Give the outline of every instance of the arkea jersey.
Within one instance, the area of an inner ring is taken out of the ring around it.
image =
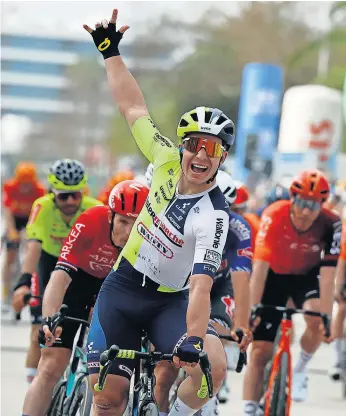
[[[154,173],[150,192],[144,207],[136,221],[129,238],[114,268],[118,274],[130,275],[133,270],[139,272],[162,286],[161,291],[180,290],[188,287],[188,276],[198,274],[206,274],[213,278],[220,265],[228,229],[228,205],[221,191],[216,184],[206,191],[196,195],[180,195],[177,190],[177,185],[181,175],[180,153],[177,147],[167,138],[160,134],[150,117],[141,117],[132,125],[132,133],[140,149],[147,159],[154,164]]]
[[[290,215],[291,201],[277,201],[266,208],[262,215],[260,225],[260,229],[257,235],[255,246],[254,260],[261,260],[269,262],[271,269],[277,274],[285,274],[300,275],[305,273],[317,265],[335,267],[340,253],[340,241],[342,224],[339,216],[326,208],[322,208],[321,212],[310,228],[304,232],[297,231],[293,225]]]
[[[43,185],[39,182],[32,184],[32,188],[27,192],[23,192],[21,189],[21,183],[14,179],[10,179],[3,184],[3,205],[8,208],[14,216],[24,218],[28,218],[33,204],[35,200],[41,197],[45,194],[45,189]]]
[[[55,269],[63,270],[69,274],[71,278],[80,269],[92,276],[102,279],[106,277],[112,268],[119,254],[119,250],[114,246],[111,240],[111,226],[108,219],[109,206],[97,206],[88,209],[79,216],[69,234],[63,244]]]
[[[42,244],[42,250],[51,255],[57,257],[59,257],[63,243],[80,214],[89,208],[97,205],[101,205],[101,202],[88,196],[83,196],[80,207],[68,224],[63,220],[61,211],[56,207],[54,200],[54,195],[50,193],[34,201],[26,230],[27,236],[28,239],[40,241]]]
[[[230,273],[238,271],[243,271],[251,273],[252,267],[252,263],[253,251],[251,243],[252,239],[251,229],[250,226],[244,217],[231,211],[229,214],[229,229],[220,267],[217,272],[215,278],[216,281],[227,280],[230,278]]]

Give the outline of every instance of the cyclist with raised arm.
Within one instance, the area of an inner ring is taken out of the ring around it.
[[[317,170],[305,170],[293,180],[290,189],[291,201],[278,201],[268,207],[262,214],[260,229],[257,236],[255,247],[253,269],[250,286],[251,305],[259,303],[278,306],[286,306],[287,299],[291,297],[296,307],[325,313],[331,316],[333,303],[335,271],[340,251],[341,221],[339,216],[322,206],[329,196],[329,184],[323,173]],[[259,324],[255,329],[250,360],[245,376],[243,395],[246,415],[255,415],[262,390],[265,366],[272,356],[274,339],[281,320],[282,313],[265,311]],[[318,348],[324,335],[324,326],[319,318],[305,316],[306,328],[301,340],[301,351],[297,362],[293,370],[292,399],[296,401],[305,401],[307,396],[307,382],[306,367]]]
[[[333,365],[329,372],[330,377],[335,381],[340,380],[342,368],[343,356],[346,353],[343,351],[344,337],[344,326],[346,315],[346,221],[343,225],[341,241],[341,251],[337,267],[335,291],[335,299],[338,305],[338,309],[336,314],[333,319],[332,326],[332,335],[334,339],[333,343],[335,360]]]
[[[19,162],[15,169],[14,177],[4,182],[3,187],[3,214],[6,232],[5,236],[6,244],[5,256],[2,267],[2,298],[3,306],[7,306],[10,300],[11,275],[13,272],[13,267],[17,259],[19,249],[21,240],[21,232],[25,229],[30,213],[31,208],[34,201],[45,194],[45,187],[38,181],[37,174],[37,169],[34,163],[28,162]]]
[[[127,241],[133,225],[141,210],[149,192],[149,188],[145,185],[133,180],[127,180],[120,183],[111,190],[108,206],[98,206],[90,208],[80,215],[70,232],[62,248],[60,255],[45,292],[43,302],[43,319],[39,337],[42,344],[53,347],[42,349],[37,374],[26,395],[24,403],[23,413],[32,416],[42,416],[46,414],[51,400],[53,388],[61,377],[69,362],[74,341],[79,325],[69,322],[63,324],[62,333],[59,340],[55,342],[60,333],[60,328],[55,334],[51,333],[52,316],[57,313],[63,303],[68,306],[68,315],[77,318],[87,320],[103,281],[113,266],[122,248]]]
[[[30,293],[30,288],[34,295],[43,295],[46,286],[58,259],[63,243],[80,214],[88,208],[102,204],[95,199],[82,194],[87,182],[87,176],[83,166],[78,160],[62,159],[55,162],[50,169],[47,180],[50,186],[50,193],[34,201],[26,230],[28,242],[27,249],[21,269],[22,274],[15,288],[12,301],[13,309],[19,313],[24,306],[24,295]],[[28,382],[31,382],[36,373],[37,366],[40,358],[40,347],[37,339],[42,312],[41,303],[36,301],[30,305],[33,318],[30,345],[27,356],[26,362]]]
[[[222,193],[215,183],[217,171],[227,156],[227,151],[234,142],[234,124],[223,112],[215,108],[199,107],[184,114],[179,122],[177,133],[180,143],[179,149],[167,138],[161,135],[150,116],[141,91],[120,56],[118,45],[128,26],[123,26],[116,32],[117,10],[113,10],[112,20],[96,24],[96,31],[85,25],[85,29],[91,34],[98,49],[103,55],[110,89],[121,113],[125,118],[141,151],[154,166],[153,182],[144,208],[136,221],[128,241],[118,259],[113,271],[104,281],[95,306],[88,340],[93,349],[87,353],[92,386],[97,380],[100,353],[114,344],[126,349],[139,349],[142,329],[145,329],[156,350],[174,354],[174,364],[185,368],[189,376],[180,386],[177,400],[170,414],[192,415],[209,400],[197,397],[202,375],[197,363],[202,349],[208,353],[211,364],[215,395],[221,385],[226,373],[226,360],[222,345],[214,329],[208,326],[210,311],[210,292],[215,274],[220,265],[228,229],[228,206]],[[120,415],[124,412],[128,399],[129,383],[135,364],[128,360],[116,359],[112,364],[104,390],[100,392],[94,392],[94,405],[96,414],[104,413]],[[184,292],[189,287],[189,301]]]

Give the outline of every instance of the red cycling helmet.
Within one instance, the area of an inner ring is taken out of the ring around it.
[[[149,187],[142,183],[135,180],[126,180],[119,183],[115,186],[113,188],[109,195],[108,204],[113,213],[136,218],[139,214],[143,207],[149,193]]]
[[[308,199],[317,201],[323,203],[328,199],[330,192],[330,188],[329,183],[327,179],[324,174],[320,171],[315,169],[305,170],[298,175],[293,181],[290,187],[290,195],[293,197],[299,196],[303,199]]]
[[[236,181],[235,180],[236,190],[236,198],[233,204],[234,209],[235,208],[245,208],[249,198],[249,193],[247,188],[242,182]]]

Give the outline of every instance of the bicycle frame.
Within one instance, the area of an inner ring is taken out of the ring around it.
[[[274,355],[269,379],[268,388],[265,394],[265,405],[264,416],[270,416],[270,406],[271,402],[268,400],[271,396],[273,392],[274,382],[278,373],[280,367],[281,357],[284,352],[287,353],[288,359],[288,378],[287,382],[288,388],[287,394],[286,411],[286,416],[289,416],[290,412],[291,398],[292,374],[291,355],[290,346],[291,342],[292,328],[292,319],[288,317],[284,313],[284,317],[281,321],[280,328],[280,338],[277,350]]]

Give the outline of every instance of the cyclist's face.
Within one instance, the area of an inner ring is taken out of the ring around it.
[[[114,217],[112,233],[112,240],[115,245],[120,247],[124,247],[128,239],[132,229],[134,223],[137,218],[133,218],[117,214]],[[109,217],[111,223],[111,213]]]
[[[73,216],[78,210],[81,204],[82,198],[82,193],[80,193],[80,198],[74,198],[70,195],[66,200],[62,200],[57,197],[55,198],[55,202],[57,206],[62,213],[67,216]]]
[[[292,218],[295,228],[298,230],[304,231],[309,228],[319,215],[321,210],[320,208],[318,209],[312,210],[308,208],[302,208],[297,205],[298,204],[292,203],[291,211],[292,213]]]
[[[207,180],[213,176],[218,168],[220,163],[220,157],[209,157],[203,147],[197,154],[189,151],[185,149],[183,150],[182,165],[182,169],[184,174],[189,182],[196,185],[204,184]],[[222,140],[217,137],[202,133],[198,133],[198,136],[203,137],[209,140],[222,144]],[[221,162],[222,164],[228,154],[225,150],[221,158]]]

